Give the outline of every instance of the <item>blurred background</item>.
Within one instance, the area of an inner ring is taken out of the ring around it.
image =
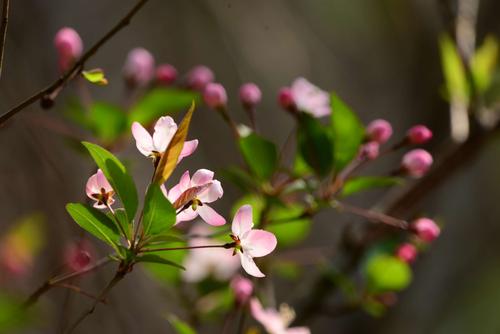
[[[277,90],[301,75],[324,89],[336,91],[358,114],[365,123],[376,118],[385,118],[393,124],[395,133],[400,135],[415,123],[425,123],[435,132],[434,149],[449,135],[448,105],[441,95],[443,81],[437,37],[451,25],[445,7],[454,8],[454,1],[422,0],[264,0],[244,1],[219,0],[165,1],[151,0],[126,28],[100,49],[86,67],[103,67],[110,82],[108,86],[91,88],[94,98],[116,103],[123,100],[125,88],[122,78],[122,66],[129,49],[140,46],[151,51],[158,63],[171,63],[182,73],[199,64],[208,65],[228,91],[230,112],[238,121],[247,122],[237,97],[237,89],[244,82],[255,81],[263,90],[263,101],[257,117],[262,133],[281,145],[294,125],[292,118],[279,108],[276,101]],[[449,177],[417,206],[421,213],[438,217],[445,225],[442,236],[416,263],[414,281],[384,317],[373,318],[361,312],[339,317],[317,316],[309,324],[314,333],[500,333],[500,319],[495,312],[500,305],[500,238],[499,173],[500,145],[493,139],[472,162]],[[72,86],[60,95],[53,110],[45,111],[35,104],[0,128],[0,213],[0,231],[7,231],[16,221],[34,213],[44,214],[40,232],[46,239],[29,271],[17,280],[0,271],[0,287],[26,297],[61,264],[64,246],[81,235],[81,230],[71,221],[64,208],[66,202],[82,200],[84,187],[93,164],[68,147],[67,142],[48,119],[58,119],[66,99],[76,94]],[[3,73],[0,83],[0,107],[2,112],[54,80],[58,74],[53,38],[59,27],[70,26],[78,30],[87,48],[121,18],[135,2],[130,0],[84,1],[41,1],[12,2]],[[143,270],[136,270],[112,292],[109,298],[111,306],[101,307],[79,328],[78,333],[168,333],[172,330],[162,315],[163,310],[177,308]],[[240,161],[227,126],[210,110],[202,109],[195,115],[190,136],[201,141],[196,155],[184,162],[187,169],[217,169]],[[80,296],[66,297],[66,291],[55,289],[42,298],[43,316],[34,327],[22,333],[55,333],[61,313],[68,311],[71,320],[90,303]],[[350,219],[333,213],[319,216],[305,245],[331,245],[338,237],[338,222]],[[493,0],[482,0],[478,11],[477,43],[488,34],[500,35],[500,2]],[[140,156],[131,141],[120,156],[129,159],[140,191],[145,188],[151,172],[150,162]],[[89,290],[98,291],[111,276],[111,267],[85,280]],[[232,202],[241,194],[229,184],[225,184],[225,196],[218,207],[227,217]],[[399,156],[391,156],[373,166],[373,171],[386,171],[399,162]],[[375,203],[381,192],[358,198],[359,204],[368,207]],[[286,287],[277,291],[278,301],[294,303]],[[95,242],[97,254],[105,251]]]

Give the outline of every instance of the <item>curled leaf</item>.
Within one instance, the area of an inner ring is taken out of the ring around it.
[[[102,69],[98,68],[87,71],[83,71],[81,72],[83,77],[88,81],[94,84],[101,85],[107,85],[108,81],[105,77],[104,72]]]

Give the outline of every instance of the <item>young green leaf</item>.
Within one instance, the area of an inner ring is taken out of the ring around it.
[[[412,277],[412,273],[408,264],[393,256],[385,254],[379,254],[371,257],[366,264],[365,271],[368,283],[368,288],[373,292],[399,291],[405,289],[410,284]]]
[[[78,225],[90,233],[108,244],[118,251],[118,246],[120,242],[120,234],[114,222],[102,212],[90,206],[79,203],[69,203],[65,206],[67,211]]]
[[[185,322],[181,320],[174,315],[168,315],[168,320],[172,326],[175,330],[177,334],[196,334],[196,331],[192,328]]]
[[[489,87],[493,77],[498,58],[499,47],[498,42],[494,36],[487,36],[482,44],[471,59],[471,70],[476,88],[480,93],[484,93]]]
[[[262,179],[269,179],[273,174],[277,167],[278,161],[278,155],[276,147],[272,142],[254,133],[252,133],[239,139],[239,146],[242,154],[251,171],[258,177]]]
[[[225,168],[218,172],[224,181],[228,181],[232,183],[243,191],[246,192],[257,187],[257,183],[255,179],[246,171],[236,166],[230,166]]]
[[[87,117],[92,131],[99,140],[106,144],[111,143],[128,130],[127,123],[127,115],[121,108],[110,104],[100,102],[96,102],[91,106]]]
[[[110,219],[113,220],[116,218],[125,232],[126,233],[126,237],[129,241],[131,239],[132,231],[132,225],[130,221],[128,221],[126,212],[123,208],[119,208],[114,210],[115,216],[114,218],[111,212],[107,214]]]
[[[159,185],[155,184],[151,184],[149,187],[145,197],[143,223],[144,231],[145,236],[159,234],[166,231],[175,224],[176,218],[176,212],[169,200],[166,198],[161,190]]]
[[[332,92],[331,97],[331,105],[332,109],[331,120],[331,130],[333,141],[335,161],[335,167],[337,171],[343,169],[351,160],[355,158],[358,153],[359,148],[363,141],[365,134],[364,126],[353,111],[336,95]]]
[[[163,184],[170,176],[175,168],[177,164],[178,159],[181,152],[188,133],[189,127],[191,120],[195,107],[194,100],[188,111],[181,122],[177,130],[169,144],[166,150],[162,155],[157,167],[156,170],[153,181],[157,184]]]
[[[175,267],[179,269],[185,270],[185,268],[181,265],[169,260],[154,254],[148,254],[137,257],[137,261],[140,262],[144,262],[162,264],[171,266]]]
[[[450,37],[444,34],[440,39],[441,60],[448,94],[450,98],[452,97],[459,100],[463,103],[468,103],[469,97],[469,86],[463,63],[454,43]]]
[[[97,68],[87,71],[82,71],[82,75],[85,79],[91,83],[99,85],[107,85],[108,81],[105,77],[104,73],[102,69]]]
[[[369,190],[376,188],[380,188],[389,187],[402,184],[403,180],[399,178],[391,177],[384,177],[368,176],[363,177],[358,177],[352,178],[346,181],[342,189],[342,196],[345,197],[364,191]]]
[[[136,188],[133,180],[122,163],[111,153],[98,145],[87,142],[82,142],[89,152],[99,168],[101,169],[114,190],[121,200],[125,209],[129,221],[132,221],[137,210],[138,204],[138,197]]]

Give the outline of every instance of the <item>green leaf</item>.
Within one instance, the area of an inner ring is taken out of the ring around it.
[[[299,151],[304,161],[321,177],[325,176],[332,171],[333,163],[333,145],[325,129],[318,120],[307,114],[301,113],[299,116],[298,133],[297,135]]]
[[[169,266],[166,266],[160,263],[146,262],[143,267],[150,273],[152,277],[161,282],[168,284],[176,284],[180,283],[182,271],[175,270]],[[177,250],[175,251],[161,251],[149,253],[148,255],[154,255],[175,263],[181,264],[184,263],[184,260],[188,253],[188,250]],[[186,242],[170,242],[170,241],[163,244],[159,244],[148,248],[155,249],[153,248],[174,247],[182,247],[186,246]]]
[[[159,185],[151,184],[149,187],[145,197],[143,223],[145,236],[159,234],[166,231],[176,223],[176,212],[169,200],[165,196],[161,190]]]
[[[331,97],[331,105],[332,109],[331,120],[331,128],[333,141],[335,161],[335,167],[338,172],[345,167],[351,160],[355,158],[364,139],[365,133],[364,127],[354,112],[336,95],[332,92]]]
[[[176,263],[167,259],[166,259],[154,254],[148,254],[137,257],[137,261],[139,262],[143,262],[154,263],[172,266],[177,268],[179,269],[186,270],[183,266]]]
[[[487,36],[482,44],[471,59],[471,70],[476,88],[480,93],[484,93],[489,87],[492,81],[498,58],[499,47],[498,42],[494,36]]]
[[[2,293],[0,295],[0,333],[9,333],[18,332],[14,330],[18,330],[27,327],[32,321],[32,314],[29,314],[27,309],[24,307],[22,307],[22,302],[16,298],[6,294]]]
[[[185,322],[181,320],[174,315],[168,315],[168,320],[172,326],[175,330],[177,334],[196,334],[196,331],[192,328]]]
[[[266,226],[266,230],[267,230],[275,234],[280,247],[287,247],[292,246],[305,239],[309,235],[311,224],[310,219],[301,217],[301,216],[304,211],[303,207],[299,205],[290,205],[285,207],[274,207],[269,213],[270,224]]]
[[[452,97],[459,100],[463,103],[468,103],[469,97],[469,86],[465,70],[461,59],[454,43],[450,37],[444,34],[440,39],[440,46],[442,67],[448,93],[450,98]]]
[[[376,292],[399,291],[405,289],[410,284],[412,277],[412,273],[408,264],[391,255],[383,254],[378,254],[369,258],[365,268],[365,272],[367,279],[368,287],[372,292]]]
[[[239,208],[244,205],[249,205],[252,207],[253,221],[255,222],[259,222],[262,211],[265,205],[265,200],[261,197],[255,194],[247,194],[235,202],[232,207],[231,211],[231,215],[233,218]]]
[[[110,211],[107,215],[112,221],[115,217],[116,218],[122,227],[126,234],[127,239],[131,241],[132,229],[133,227],[130,221],[128,221],[126,212],[123,208],[119,208],[114,210],[115,216],[114,218],[112,214]]]
[[[192,101],[199,101],[200,98],[199,93],[191,91],[167,88],[158,88],[150,91],[132,107],[129,116],[129,125],[136,121],[144,125],[150,124],[157,119],[162,116],[187,109],[191,105]]]
[[[102,170],[105,176],[121,200],[126,212],[129,221],[133,221],[138,205],[138,197],[136,188],[133,180],[122,163],[111,153],[98,145],[87,142],[82,142],[89,152],[99,168]]]
[[[128,130],[127,121],[127,116],[123,110],[119,107],[105,103],[99,102],[95,102],[91,107],[87,117],[92,131],[96,137],[104,143],[108,144],[114,141]]]
[[[156,235],[150,236],[147,240],[147,245],[154,244],[165,244],[181,242],[185,242],[185,239],[177,235],[173,234],[158,234]]]
[[[118,251],[118,246],[120,243],[120,234],[114,222],[102,212],[90,206],[79,203],[69,203],[65,206],[67,211],[78,225],[96,237],[104,241]]]
[[[252,133],[247,136],[239,139],[239,146],[242,154],[251,171],[258,177],[264,179],[268,179],[272,176],[278,165],[278,155],[276,147],[272,142],[254,133]]]
[[[91,83],[99,85],[107,85],[108,81],[105,77],[104,73],[102,69],[97,68],[87,71],[82,71],[82,75],[85,79]]]
[[[342,189],[342,196],[345,197],[352,195],[356,193],[376,188],[380,188],[389,187],[402,184],[404,180],[400,178],[390,177],[362,176],[364,177],[358,177],[352,178],[346,181]]]
[[[246,171],[236,166],[230,166],[223,169],[217,174],[225,181],[229,181],[245,192],[249,191],[251,189],[255,189],[257,185],[255,179]]]

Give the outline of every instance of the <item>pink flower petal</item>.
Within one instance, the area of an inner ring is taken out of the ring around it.
[[[206,169],[198,169],[193,175],[191,180],[191,184],[193,187],[198,186],[204,185],[212,181],[213,180],[214,172]]]
[[[269,254],[275,249],[277,244],[277,240],[274,234],[270,232],[262,230],[251,230],[242,237],[241,241],[241,245],[244,252],[253,257],[261,257]]]
[[[151,136],[143,126],[137,122],[132,123],[132,133],[136,141],[136,146],[139,151],[145,156],[149,156],[153,150],[153,140]]]
[[[220,198],[223,196],[223,190],[221,184],[218,180],[214,180],[210,186],[205,190],[199,194],[198,193],[198,198],[204,203],[211,203]]]
[[[185,191],[191,187],[190,175],[188,170],[186,170],[181,177],[179,183],[169,190],[167,197],[172,203],[179,198],[180,195]]]
[[[244,270],[250,275],[256,277],[265,277],[265,276],[260,270],[255,263],[253,259],[250,255],[239,252],[240,260],[241,260],[241,264]]]
[[[220,226],[225,224],[226,222],[225,218],[220,215],[213,209],[209,206],[205,204],[203,205],[198,207],[196,211],[204,221],[210,225],[215,226]]]
[[[190,221],[194,219],[198,216],[198,212],[193,210],[191,207],[187,209],[178,214],[177,215],[176,221],[175,225],[176,225],[184,221]]]
[[[97,173],[96,174],[96,180],[98,189],[104,188],[106,192],[114,191],[113,190],[113,189],[106,178],[101,169],[98,169]]]
[[[252,207],[249,205],[244,205],[240,207],[235,216],[232,223],[232,231],[234,235],[241,236],[245,233],[251,230],[253,226],[252,211]]]
[[[92,194],[94,194],[99,193],[99,189],[97,181],[97,173],[90,176],[86,184],[86,193],[89,198],[94,199],[92,196]]]
[[[180,190],[183,192],[190,188],[192,183],[191,181],[190,174],[188,170],[186,170],[181,177],[179,184],[180,186]]]
[[[187,141],[184,143],[183,148],[180,154],[178,159],[178,163],[185,157],[189,156],[194,153],[194,152],[197,148],[198,144],[198,140],[196,138],[195,140]]]
[[[305,327],[295,327],[287,329],[285,333],[288,334],[310,334],[311,332],[309,328]]]
[[[172,138],[177,130],[177,125],[173,119],[169,116],[164,116],[157,121],[155,125],[153,137],[153,143],[155,150],[161,153],[166,150]]]

